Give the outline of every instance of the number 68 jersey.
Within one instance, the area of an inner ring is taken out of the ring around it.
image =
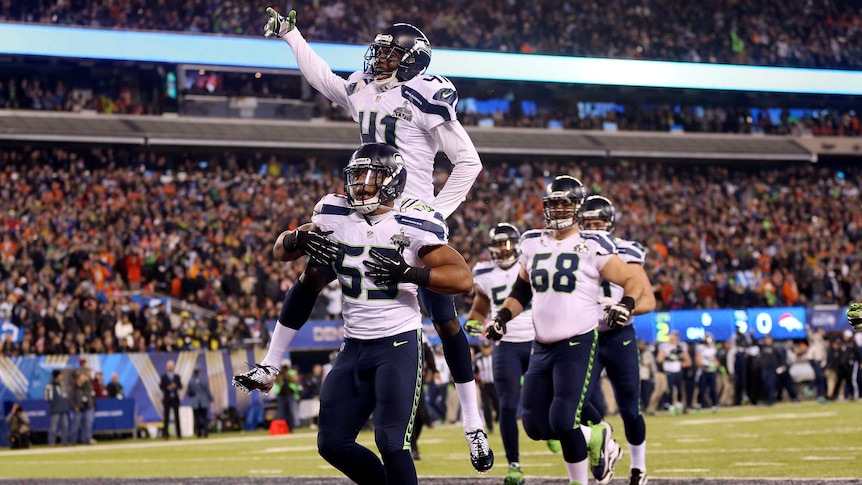
[[[611,256],[617,253],[617,248],[611,238],[601,234],[588,234],[577,232],[562,240],[553,239],[550,231],[532,230],[523,234],[519,245],[521,256],[519,261],[529,274],[533,293],[532,303],[533,321],[536,333],[536,340],[542,343],[552,343],[589,332],[596,328],[600,315],[600,309],[596,302],[602,279],[600,272]]]
[[[352,209],[345,196],[328,194],[315,206],[312,220],[321,231],[333,231],[329,237],[340,244],[339,252],[333,266],[341,285],[345,337],[363,340],[375,339],[421,328],[421,317],[417,294],[417,285],[409,283],[379,285],[363,274],[368,270],[363,262],[371,259],[368,250],[375,248],[386,254],[400,252],[408,265],[423,267],[418,251],[426,246],[446,245],[448,241],[448,229],[441,215],[429,207],[413,199],[396,200],[395,209],[378,216],[363,216]]]

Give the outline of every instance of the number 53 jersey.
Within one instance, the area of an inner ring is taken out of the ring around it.
[[[532,230],[523,234],[520,243],[521,256],[519,261],[529,275],[533,291],[532,306],[533,320],[537,341],[548,344],[586,333],[596,328],[600,316],[600,307],[595,303],[601,291],[601,270],[611,256],[618,252],[613,239],[603,234],[589,234],[577,232],[562,240],[553,239],[550,231]]]
[[[363,340],[377,339],[421,328],[421,317],[417,294],[417,285],[408,283],[379,285],[363,274],[369,269],[362,263],[371,260],[369,252],[373,247],[386,254],[401,253],[408,265],[424,267],[418,253],[423,247],[445,245],[448,241],[448,229],[441,215],[426,205],[413,199],[396,200],[395,209],[378,216],[363,216],[351,208],[345,196],[328,194],[315,206],[312,221],[323,231],[333,231],[329,237],[340,244],[339,253],[333,265],[341,286],[345,337]]]

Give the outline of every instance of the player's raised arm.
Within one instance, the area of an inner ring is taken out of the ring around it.
[[[320,92],[331,101],[336,103],[345,108],[349,109],[348,91],[348,81],[333,73],[328,64],[312,50],[296,26],[296,20],[297,14],[295,10],[291,10],[286,18],[270,6],[266,11],[270,17],[264,28],[264,35],[268,37],[275,36],[282,39],[291,47],[301,72],[311,86]]]

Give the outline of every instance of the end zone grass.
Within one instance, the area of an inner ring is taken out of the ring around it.
[[[708,412],[675,417],[664,415],[647,417],[647,460],[650,478],[862,478],[862,403],[839,403],[823,405],[804,403],[778,405],[771,407],[724,408],[715,414]],[[288,436],[271,437],[262,432],[213,435],[209,439],[108,441],[96,445],[59,448],[36,447],[29,450],[0,451],[0,469],[4,478],[81,478],[214,477],[341,476],[317,455],[315,431],[301,430]],[[440,426],[423,431],[419,444],[422,458],[416,465],[420,476],[474,477],[462,431],[458,426]],[[551,453],[543,443],[531,441],[521,433],[521,464],[527,476],[565,477],[561,455]],[[490,436],[497,463],[488,476],[504,477],[507,463],[497,427]],[[617,439],[625,442],[622,423],[618,417],[610,417]],[[628,476],[629,454],[625,444],[626,454],[618,468],[618,477]],[[360,434],[360,441],[373,449],[373,433]]]

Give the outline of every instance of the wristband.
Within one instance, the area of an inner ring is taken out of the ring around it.
[[[409,283],[413,283],[426,288],[430,283],[431,269],[426,267],[422,268],[416,267],[410,267],[404,274],[402,280]]]
[[[298,237],[297,230],[292,230],[289,234],[285,235],[282,241],[283,248],[289,253],[291,253],[297,250],[297,243]]]
[[[628,296],[623,296],[619,303],[625,306],[630,312],[634,309],[636,305],[636,301],[632,297]]]
[[[498,312],[496,316],[496,319],[499,323],[504,324],[511,320],[513,317],[511,310],[503,306]]]

